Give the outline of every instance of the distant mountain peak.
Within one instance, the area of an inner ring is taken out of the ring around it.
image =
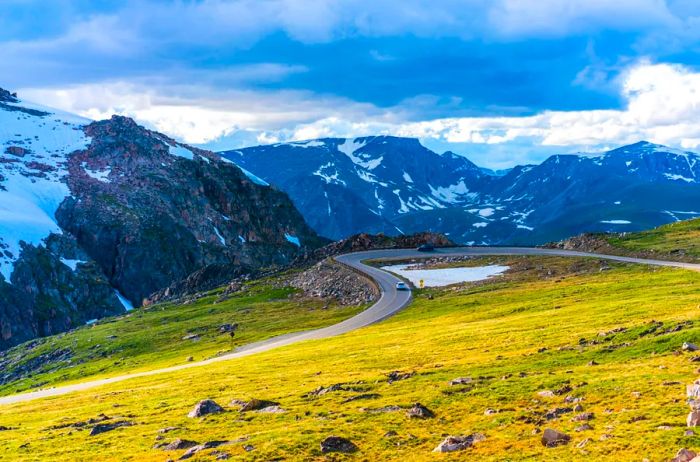
[[[0,88],[0,102],[4,102],[15,103],[19,102],[18,98],[16,93],[12,93],[9,91],[2,88]]]

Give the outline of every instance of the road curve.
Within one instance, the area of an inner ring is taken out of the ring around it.
[[[392,274],[377,268],[366,265],[362,261],[374,259],[394,260],[410,258],[438,256],[532,255],[543,256],[588,257],[632,263],[683,268],[700,272],[700,264],[685,263],[651,259],[644,259],[553,249],[514,247],[457,247],[440,249],[427,253],[409,249],[396,249],[376,250],[352,253],[336,257],[337,261],[362,273],[374,280],[381,290],[380,299],[366,310],[349,319],[328,327],[279,336],[246,345],[229,354],[206,360],[143,372],[127,374],[25,393],[0,397],[0,405],[18,403],[46,397],[57,396],[132,379],[205,366],[214,363],[247,356],[303,341],[334,337],[372,324],[388,318],[409,304],[412,298],[411,291],[396,291],[395,284],[401,280]]]

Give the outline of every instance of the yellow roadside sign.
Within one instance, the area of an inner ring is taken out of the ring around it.
[[[421,289],[424,288],[424,281],[422,278],[419,282],[419,286]]]

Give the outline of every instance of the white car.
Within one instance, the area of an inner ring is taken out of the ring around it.
[[[409,288],[406,283],[402,282],[398,282],[397,284],[396,282],[396,289],[399,290],[409,290]]]

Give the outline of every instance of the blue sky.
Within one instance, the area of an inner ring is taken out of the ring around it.
[[[320,137],[386,134],[417,137],[437,151],[454,150],[482,165],[499,168],[518,163],[537,162],[552,153],[598,150],[644,139],[694,150],[700,145],[700,54],[700,2],[685,0],[430,0],[359,0],[151,1],[4,0],[0,26],[3,57],[0,61],[0,86],[18,91],[25,98],[99,119],[119,112],[186,142],[220,148]]]

